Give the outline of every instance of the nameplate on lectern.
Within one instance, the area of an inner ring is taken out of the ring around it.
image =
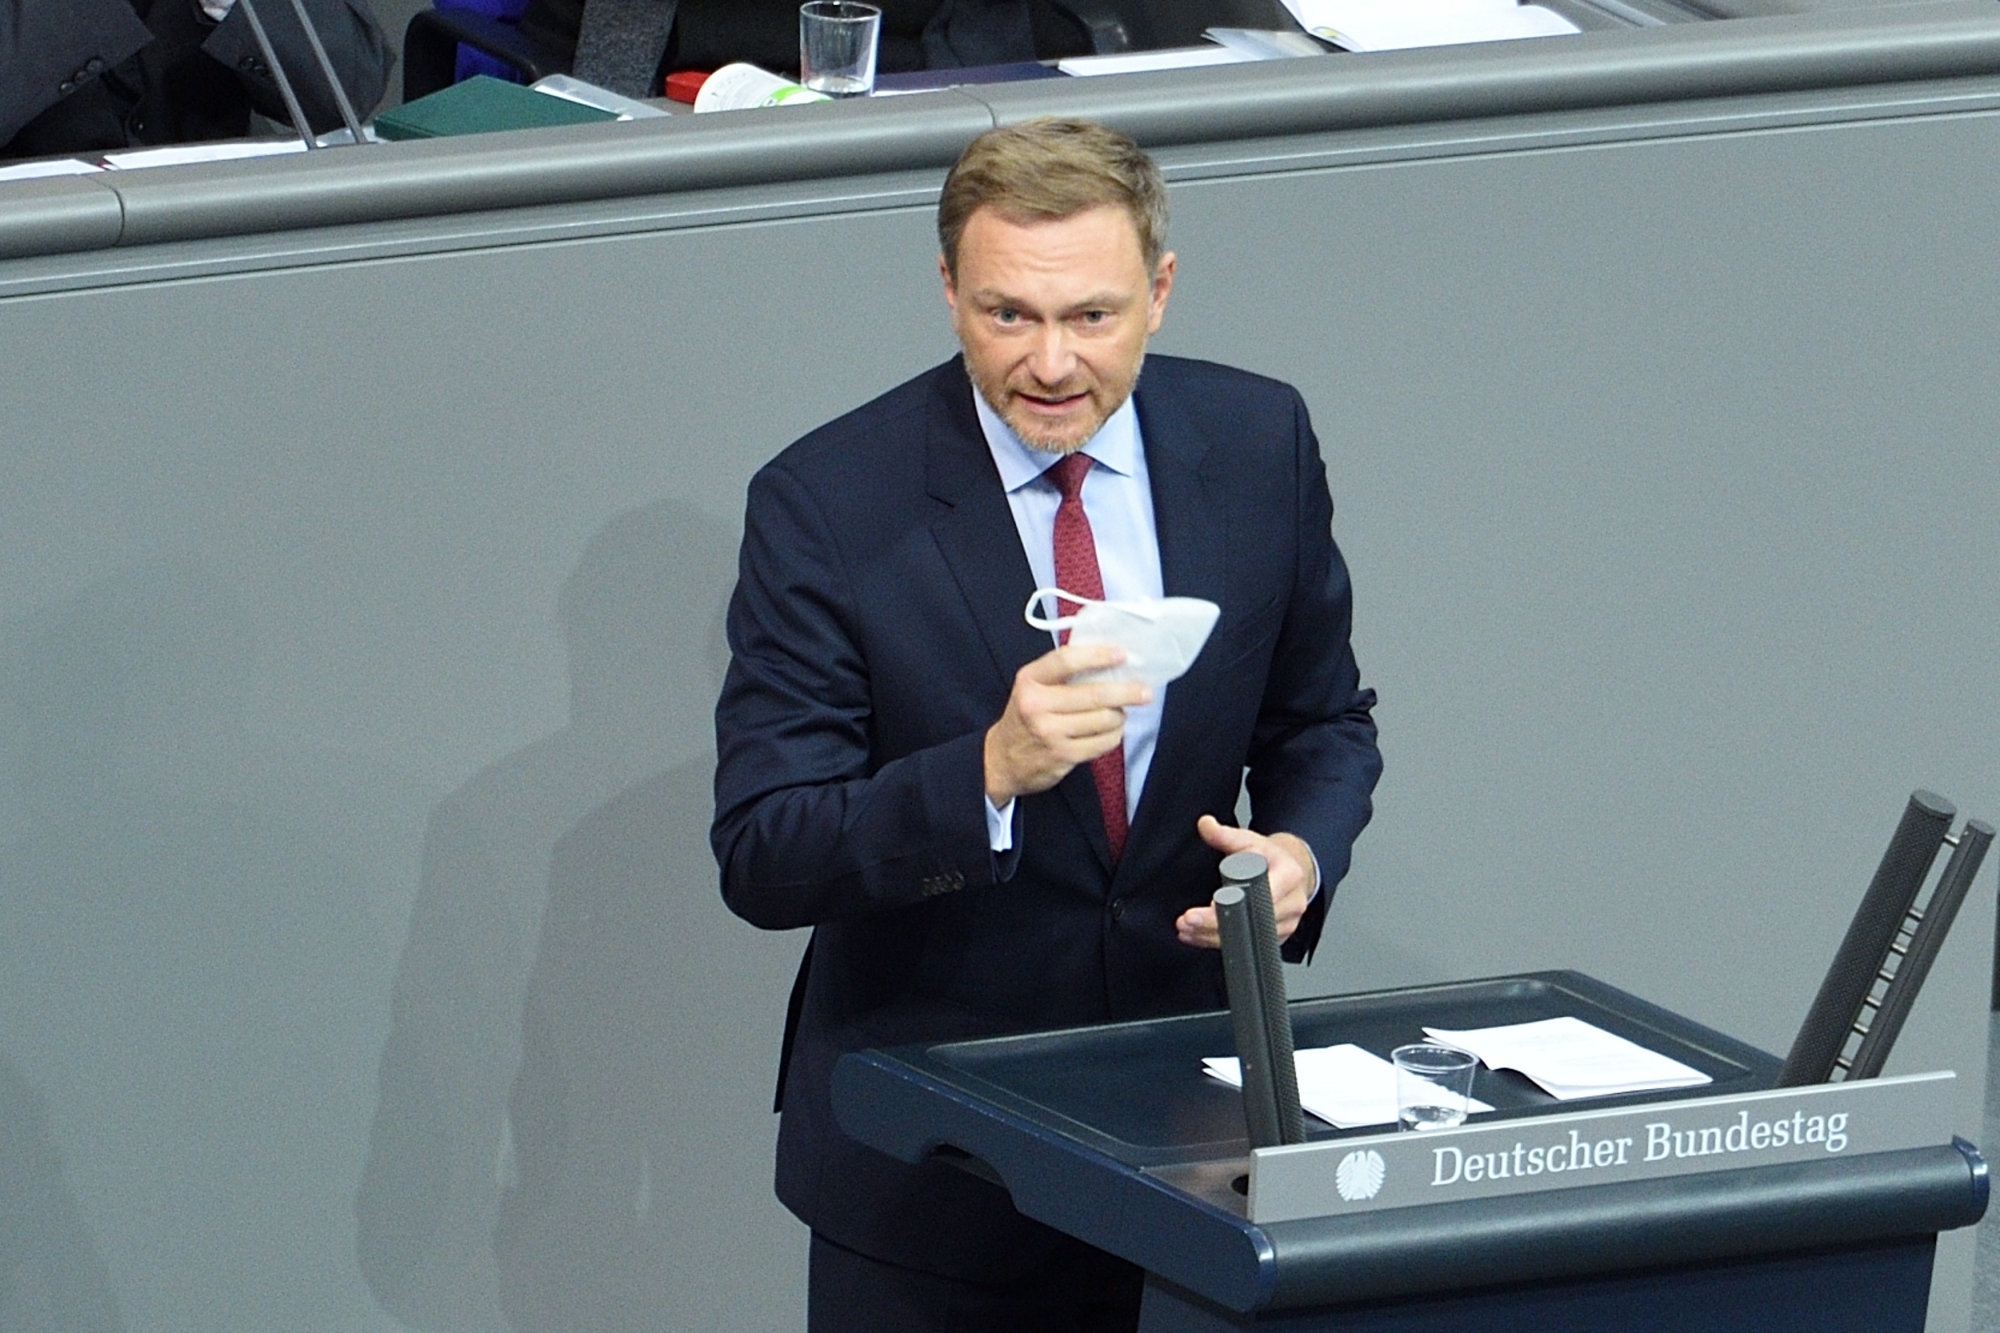
[[[1508,1119],[1476,1120],[1448,1130],[1387,1133],[1257,1149],[1250,1155],[1249,1218],[1257,1224],[1854,1156],[1950,1143],[1954,1074],[1938,1072]]]

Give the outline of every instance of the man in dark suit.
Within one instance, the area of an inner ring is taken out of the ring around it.
[[[0,159],[82,153],[244,136],[250,129],[252,109],[286,124],[287,114],[276,80],[255,41],[247,16],[233,0],[0,0]],[[365,0],[306,0],[305,6],[358,113],[365,116],[382,95],[393,55]],[[289,0],[266,0],[257,10],[313,129],[324,132],[340,125],[338,109]]]
[[[1211,897],[1221,853],[1253,849],[1268,857],[1278,926],[1295,961],[1314,944],[1381,770],[1370,709],[1349,645],[1350,599],[1318,447],[1297,392],[1274,381],[1199,361],[1142,358],[1171,292],[1176,260],[1164,251],[1165,195],[1156,167],[1129,139],[1085,122],[1042,120],[981,135],[955,165],[939,205],[943,282],[964,354],[800,440],[753,479],[729,633],[734,656],[718,707],[715,849],[731,908],[762,928],[815,927],[795,992],[782,1074],[777,1193],[813,1230],[809,1306],[813,1330],[1133,1328],[1141,1285],[1137,1270],[1019,1217],[1001,1189],[944,1163],[904,1166],[845,1137],[828,1102],[832,1067],[847,1050],[1210,1010],[1225,1004]],[[1057,645],[1022,619],[1032,589],[1059,583],[1086,597],[1201,596],[1222,607],[1216,631],[1189,672],[1161,691],[1089,674],[1123,661],[1118,648]],[[1253,827],[1230,824],[1246,776]]]

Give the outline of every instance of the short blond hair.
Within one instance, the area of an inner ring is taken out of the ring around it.
[[[939,239],[947,270],[956,279],[959,241],[973,213],[985,206],[1014,221],[1061,220],[1106,203],[1124,207],[1133,220],[1148,273],[1155,270],[1165,249],[1168,215],[1165,186],[1157,165],[1130,137],[1092,122],[1073,118],[1042,117],[984,132],[968,145],[950,172],[942,189],[937,218]]]

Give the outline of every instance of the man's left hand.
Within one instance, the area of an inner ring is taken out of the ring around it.
[[[1197,832],[1206,844],[1225,855],[1246,851],[1258,853],[1268,861],[1277,937],[1281,944],[1293,934],[1305,913],[1313,887],[1314,861],[1306,844],[1292,833],[1264,834],[1223,824],[1206,814],[1197,821]],[[1215,908],[1206,904],[1189,909],[1175,922],[1179,941],[1195,947],[1220,948],[1219,932]]]

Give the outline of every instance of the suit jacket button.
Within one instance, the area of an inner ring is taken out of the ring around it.
[[[59,83],[59,92],[65,96],[73,92],[77,85],[76,79],[72,78]]]
[[[1125,913],[1126,901],[1121,898],[1113,898],[1108,906],[1112,921],[1119,921]]]
[[[104,62],[101,58],[93,57],[86,63],[84,71],[85,73],[94,75],[102,70],[104,66]]]

